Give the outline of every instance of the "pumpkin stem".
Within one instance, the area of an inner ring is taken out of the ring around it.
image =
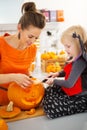
[[[5,110],[9,112],[13,111],[13,101],[10,101],[8,105],[7,104],[7,109]]]

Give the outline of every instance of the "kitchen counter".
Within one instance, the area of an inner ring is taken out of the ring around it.
[[[55,119],[51,120],[49,119],[45,116],[43,116],[32,118],[22,120],[8,123],[9,130],[87,130],[87,113],[80,113],[82,114],[78,114],[70,116],[62,117]]]

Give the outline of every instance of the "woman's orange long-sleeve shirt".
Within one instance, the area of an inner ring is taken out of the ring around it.
[[[15,73],[19,73],[28,74],[28,71],[32,63],[35,59],[36,55],[36,49],[37,51],[36,47],[36,46],[37,45],[33,44],[29,47],[23,50],[18,50],[10,46],[5,40],[3,36],[1,36],[0,39],[0,74],[4,74]],[[0,84],[0,86],[7,87],[8,87],[8,84]],[[0,92],[1,94],[3,90],[0,90]],[[1,99],[1,95],[0,97]]]
[[[28,70],[31,64],[35,59],[36,53],[36,46],[37,45],[33,44],[29,47],[23,50],[18,50],[12,47],[5,41],[4,37],[0,37],[0,72],[1,74],[12,73],[22,73],[27,74],[28,72]]]

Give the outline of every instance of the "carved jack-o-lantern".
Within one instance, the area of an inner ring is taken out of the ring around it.
[[[31,85],[25,88],[25,89],[21,87],[17,84],[15,83],[11,83],[8,89],[8,97],[10,101],[13,101],[15,106],[17,106],[23,110],[29,110],[29,109],[37,107],[40,103],[44,95],[45,89],[42,83],[36,79],[32,79],[34,80],[34,83]]]

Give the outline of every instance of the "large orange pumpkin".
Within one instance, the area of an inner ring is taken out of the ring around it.
[[[17,84],[13,82],[13,84],[12,82],[8,88],[8,97],[10,101],[13,101],[15,106],[17,106],[23,110],[29,110],[29,109],[37,107],[40,103],[44,95],[45,89],[43,85],[40,81],[37,80],[39,79],[32,79],[34,80],[33,84],[25,88],[25,89],[21,87]]]

